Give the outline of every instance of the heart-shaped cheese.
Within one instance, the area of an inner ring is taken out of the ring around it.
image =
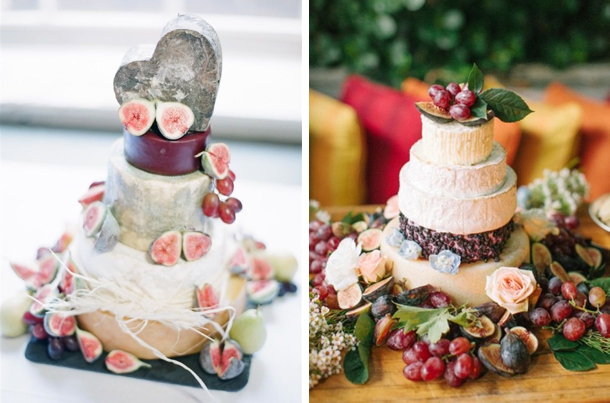
[[[114,79],[114,91],[119,105],[134,98],[142,98],[167,102],[178,102],[188,105],[195,115],[195,121],[190,131],[202,132],[207,130],[213,112],[222,70],[222,54],[219,40],[215,31],[206,21],[196,16],[179,14],[164,27],[161,38],[156,45],[139,45],[129,50],[124,57]]]

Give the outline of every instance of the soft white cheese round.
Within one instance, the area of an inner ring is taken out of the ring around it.
[[[407,181],[422,192],[434,195],[452,195],[456,197],[476,197],[490,194],[498,190],[504,184],[506,173],[506,152],[500,144],[494,142],[491,154],[487,160],[473,166],[448,164],[442,165],[429,162],[423,158],[423,145],[421,140],[414,144],[410,151],[410,161],[402,169],[400,175],[400,183]]]
[[[431,194],[420,190],[409,181],[408,165],[406,169],[405,180],[401,181],[399,193],[399,207],[401,212],[412,221],[421,226],[438,231],[461,235],[480,233],[497,229],[508,223],[516,211],[516,174],[510,167],[506,167],[506,179],[500,189],[488,195],[476,197],[460,197],[450,194]]]
[[[200,171],[178,176],[169,176],[152,174],[134,167],[126,161],[123,150],[123,138],[113,144],[109,161],[104,202],[110,208],[120,227],[120,241],[138,250],[146,251],[153,240],[166,231],[190,228],[201,231],[207,219],[203,214],[201,206],[204,197],[211,189],[212,179]]]
[[[111,252],[99,253],[95,248],[95,238],[86,238],[83,229],[79,230],[70,248],[70,254],[81,274],[94,279],[107,279],[141,296],[141,305],[145,305],[145,301],[149,300],[153,304],[158,304],[161,300],[167,305],[184,308],[193,307],[195,295],[195,289],[205,283],[209,283],[217,289],[221,289],[226,279],[222,277],[229,272],[225,269],[228,261],[236,250],[236,244],[228,234],[224,223],[215,223],[214,231],[207,231],[212,238],[212,246],[209,252],[200,259],[190,262],[180,259],[176,265],[168,267],[154,264],[146,252],[137,250],[119,242]]]
[[[529,238],[523,229],[517,228],[512,234],[504,248],[498,262],[491,260],[486,262],[482,261],[460,265],[458,273],[453,275],[439,272],[431,268],[429,261],[424,259],[410,260],[402,258],[398,253],[398,249],[389,245],[383,240],[381,247],[381,254],[394,262],[393,269],[393,274],[395,281],[406,281],[406,285],[409,289],[429,284],[449,294],[455,304],[459,305],[467,303],[474,306],[491,301],[485,292],[486,278],[500,267],[517,267],[524,262],[529,261]],[[384,239],[391,235],[392,231],[398,224],[398,219],[395,219],[386,226],[383,233]]]
[[[477,126],[466,126],[455,121],[448,123],[438,123],[433,121],[422,115],[422,149],[421,157],[426,160],[433,163],[440,164],[473,165],[486,160],[492,151],[493,143],[493,119],[483,125]]]

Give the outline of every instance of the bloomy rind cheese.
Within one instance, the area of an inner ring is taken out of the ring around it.
[[[471,198],[465,198],[455,197],[451,194],[435,195],[424,192],[416,188],[408,179],[401,182],[399,193],[399,208],[404,215],[419,225],[428,228],[441,232],[448,232],[454,234],[474,234],[497,229],[509,222],[516,210],[516,173],[508,166],[506,172],[506,179],[502,187],[495,192],[489,195]],[[409,164],[404,169],[408,170],[404,177],[409,178]]]
[[[410,150],[410,160],[407,167],[403,167],[400,176],[400,183],[407,181],[421,191],[433,195],[451,195],[455,197],[476,197],[490,194],[498,190],[504,184],[506,172],[506,152],[500,144],[494,143],[491,154],[487,160],[474,166],[448,164],[443,165],[431,163],[424,158],[422,141],[417,141]]]
[[[186,228],[202,231],[208,218],[204,217],[201,206],[204,196],[210,191],[213,183],[211,178],[199,171],[194,172],[187,175],[173,176],[156,175],[136,168],[126,161],[123,149],[123,138],[113,144],[109,161],[104,203],[109,206],[120,227],[120,242],[138,250],[146,251],[154,239],[165,231]]]
[[[484,161],[488,158],[492,151],[493,145],[493,133],[494,123],[493,119],[486,123],[480,126],[466,126],[461,124],[456,121],[449,123],[438,123],[433,121],[422,115],[422,149],[421,157],[430,162],[443,165],[449,164],[462,165],[473,165]]]

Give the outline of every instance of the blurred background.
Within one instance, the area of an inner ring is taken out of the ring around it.
[[[398,171],[409,159],[408,149],[420,136],[419,115],[412,106],[415,101],[428,100],[427,89],[431,83],[464,82],[474,62],[486,73],[486,87],[506,87],[520,94],[536,112],[518,124],[495,123],[496,138],[508,151],[508,161],[516,170],[522,185],[542,176],[544,168],[555,170],[577,162],[591,184],[591,198],[610,191],[610,167],[605,158],[610,152],[610,2],[603,0],[586,1],[568,0],[534,2],[522,0],[508,2],[445,0],[377,0],[361,1],[339,0],[311,0],[309,20],[310,60],[310,196],[326,205],[372,203],[383,203],[398,190]],[[323,170],[336,169],[333,174],[324,176]]]
[[[93,0],[84,2],[76,0],[2,0],[0,24],[0,122],[2,134],[2,159],[31,158],[35,150],[17,150],[24,129],[39,141],[52,134],[76,143],[83,135],[110,143],[122,133],[117,114],[118,106],[113,90],[113,77],[126,51],[133,46],[145,43],[156,43],[166,22],[178,13],[189,13],[201,15],[217,30],[223,49],[223,73],[212,122],[213,138],[253,143],[255,152],[267,153],[261,146],[268,146],[273,152],[268,161],[284,168],[264,171],[268,180],[300,184],[301,102],[300,98],[301,62],[301,0],[229,0],[225,1],[201,0]],[[83,163],[105,164],[107,154],[100,152],[100,159],[95,155],[87,155]]]

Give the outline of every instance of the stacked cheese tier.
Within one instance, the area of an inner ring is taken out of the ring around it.
[[[228,303],[236,301],[241,306],[244,298],[240,293],[243,285],[232,285],[227,268],[227,262],[236,250],[236,244],[228,234],[227,225],[204,216],[201,207],[204,196],[212,189],[212,178],[198,170],[185,175],[171,176],[149,173],[131,165],[125,158],[123,139],[114,142],[109,160],[104,202],[116,219],[120,228],[119,243],[109,252],[102,253],[95,249],[95,238],[88,238],[81,227],[71,247],[71,256],[81,274],[96,280],[106,280],[116,283],[138,295],[140,306],[164,306],[189,309],[195,306],[195,290],[206,282],[221,292],[222,299]],[[154,264],[147,253],[151,243],[163,232],[177,229],[190,229],[207,233],[212,239],[212,246],[208,253],[198,260],[188,262],[182,259],[176,264],[170,267]],[[157,358],[119,329],[111,311],[111,306],[109,310],[79,316],[80,326],[98,336],[106,350],[119,348],[133,353],[142,358]],[[158,323],[146,328],[140,335],[143,340],[156,347],[169,357],[195,352],[193,348],[201,348],[202,336],[192,331],[178,331],[162,326]]]
[[[493,120],[478,126],[467,126],[457,122],[438,123],[422,115],[422,139],[412,147],[410,161],[401,169],[399,197],[400,217],[391,222],[385,230],[386,236],[390,235],[394,228],[399,228],[406,239],[417,242],[422,248],[423,259],[447,249],[461,257],[462,264],[457,275],[441,273],[432,269],[427,260],[407,260],[399,256],[397,249],[384,244],[381,251],[395,261],[394,274],[398,279],[407,279],[409,287],[431,284],[441,287],[459,302],[479,303],[487,300],[484,293],[486,276],[498,268],[504,266],[519,266],[529,255],[529,241],[522,229],[514,229],[512,218],[516,208],[516,176],[513,170],[506,165],[506,152],[501,146],[493,141]]]

